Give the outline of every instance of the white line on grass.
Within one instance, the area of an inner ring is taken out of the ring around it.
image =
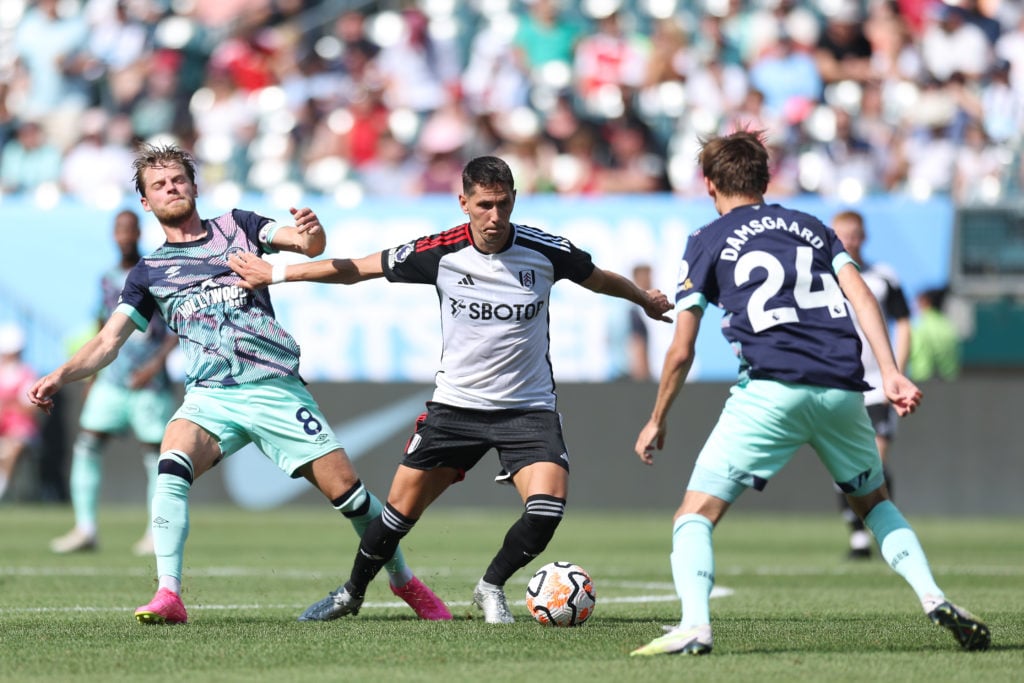
[[[150,567],[60,567],[0,566],[0,576],[153,576],[154,570]],[[862,575],[872,568],[867,564],[833,567],[834,568],[782,566],[764,566],[755,568],[719,567],[716,572],[719,576],[829,576]],[[228,577],[281,578],[305,580],[320,580],[330,576],[337,576],[337,572],[266,568],[262,569],[243,567],[208,567],[187,570],[190,577]],[[1024,567],[996,566],[967,567],[932,565],[932,573],[953,576],[1024,576]],[[672,583],[642,582],[623,580],[610,581],[606,579],[595,581],[599,585],[612,585],[622,587],[659,589],[672,586]],[[420,568],[417,573],[424,577],[435,576],[477,578],[476,574],[453,572],[450,567],[438,568]],[[520,582],[525,585],[527,578],[520,578]]]
[[[124,607],[68,606],[60,607],[22,607],[0,608],[0,614],[77,612],[87,613],[125,612],[133,609]],[[277,609],[297,610],[302,609],[305,605],[293,604],[235,604],[231,605],[209,604],[188,605],[189,611],[239,611]],[[673,595],[646,595],[611,597],[599,597],[601,604],[628,604],[678,601],[678,596]],[[393,609],[407,606],[403,601],[389,601],[385,602],[365,602],[360,609]],[[725,587],[715,587],[711,594],[712,599],[733,595],[733,590]],[[472,606],[472,601],[445,601],[449,607],[459,608]]]

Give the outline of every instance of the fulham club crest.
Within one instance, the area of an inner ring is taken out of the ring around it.
[[[531,269],[529,270],[523,270],[519,271],[519,279],[522,286],[528,289],[533,289],[535,282],[535,271]]]

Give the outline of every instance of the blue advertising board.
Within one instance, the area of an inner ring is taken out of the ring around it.
[[[98,303],[98,277],[119,258],[112,237],[113,211],[67,203],[43,210],[27,199],[5,197],[0,210],[5,259],[0,274],[0,321],[17,317],[29,328],[29,361],[45,372],[63,360],[72,341],[91,331]],[[302,283],[275,285],[272,298],[279,317],[303,347],[302,373],[309,381],[431,381],[438,364],[440,340],[436,295],[432,288],[390,284],[380,279],[353,287]],[[599,266],[628,275],[636,264],[652,265],[655,285],[672,296],[679,262],[688,234],[715,217],[710,200],[657,195],[592,198],[568,198],[546,195],[520,195],[513,220],[565,236],[590,253]],[[784,203],[827,219],[839,210],[854,208],[864,214],[869,237],[863,251],[868,260],[888,262],[899,273],[909,298],[924,288],[945,284],[949,277],[954,207],[943,197],[921,202],[902,197],[868,199],[851,208],[815,197],[785,199]],[[590,382],[614,380],[624,372],[627,303],[593,294],[567,281],[554,287],[551,305],[552,360],[557,380]],[[364,201],[354,208],[342,208],[328,198],[308,198],[308,205],[318,212],[329,236],[326,256],[361,256],[457,225],[463,218],[455,197],[429,197]],[[708,312],[700,336],[691,380],[727,381],[736,375],[736,360],[718,330],[719,313]],[[672,325],[651,321],[651,366],[657,371],[672,334]],[[273,206],[265,196],[244,197],[237,205],[283,222],[288,221],[287,207]],[[163,241],[162,231],[149,214],[143,214],[144,250],[151,250]],[[201,195],[200,214],[212,217],[229,209],[205,203]],[[302,259],[294,255],[274,255],[273,259]]]

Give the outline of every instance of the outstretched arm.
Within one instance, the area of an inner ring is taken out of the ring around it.
[[[300,253],[308,257],[315,257],[323,254],[326,244],[326,235],[318,217],[312,209],[305,207],[300,209],[290,208],[294,221],[294,226],[283,226],[276,231],[271,241],[271,245],[278,250],[295,252]]]
[[[838,271],[838,280],[844,294],[853,307],[859,323],[879,365],[885,394],[899,415],[903,416],[913,412],[920,403],[922,394],[918,387],[903,375],[900,371],[892,349],[884,317],[877,301],[853,264],[846,264]]]
[[[28,395],[30,401],[49,414],[53,404],[52,398],[63,385],[91,376],[114,360],[121,347],[136,328],[134,323],[126,314],[115,312],[99,332],[76,352],[72,358],[51,373],[37,380],[29,390]]]
[[[684,383],[694,360],[695,344],[703,312],[701,308],[695,307],[681,311],[677,316],[676,325],[673,339],[666,353],[654,408],[647,424],[642,428],[635,445],[635,452],[645,464],[653,464],[653,450],[663,448],[666,435],[666,424],[669,411]]]
[[[306,281],[341,284],[352,284],[383,276],[381,253],[378,252],[358,259],[329,259],[297,264],[278,264],[274,266],[253,254],[245,253],[234,253],[228,260],[228,266],[244,280],[239,285],[247,289],[256,289],[280,282],[293,281]]]
[[[665,314],[673,308],[667,298],[661,291],[656,289],[644,290],[640,288],[629,279],[617,273],[599,268],[595,268],[592,274],[580,284],[591,291],[625,299],[637,304],[643,308],[647,316],[655,320],[666,322],[672,322]]]

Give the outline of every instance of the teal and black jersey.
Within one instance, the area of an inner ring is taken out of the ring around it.
[[[861,360],[861,344],[834,273],[852,261],[834,232],[813,216],[774,204],[740,206],[690,235],[682,260],[676,294],[676,311],[715,304],[726,310],[721,329],[738,353],[741,378],[766,379],[859,391],[867,390]]]
[[[96,381],[127,388],[135,371],[153,357],[164,342],[169,331],[161,318],[153,319],[145,331],[139,330],[132,334],[121,348],[117,357],[97,375]],[[107,271],[101,278],[101,302],[98,319],[106,320],[116,309],[130,269],[125,269],[118,265]],[[145,389],[163,391],[169,389],[170,381],[165,368],[154,375]]]
[[[223,387],[250,383],[281,376],[298,376],[299,346],[275,319],[268,288],[251,292],[238,286],[240,278],[227,265],[228,255],[239,252],[261,254],[273,251],[269,243],[278,224],[251,212],[236,209],[215,219],[202,221],[207,234],[199,240],[182,243],[166,243],[140,261],[128,275],[117,310],[130,316],[140,329],[145,330],[157,310],[172,331],[177,334],[186,361],[186,386]]]

